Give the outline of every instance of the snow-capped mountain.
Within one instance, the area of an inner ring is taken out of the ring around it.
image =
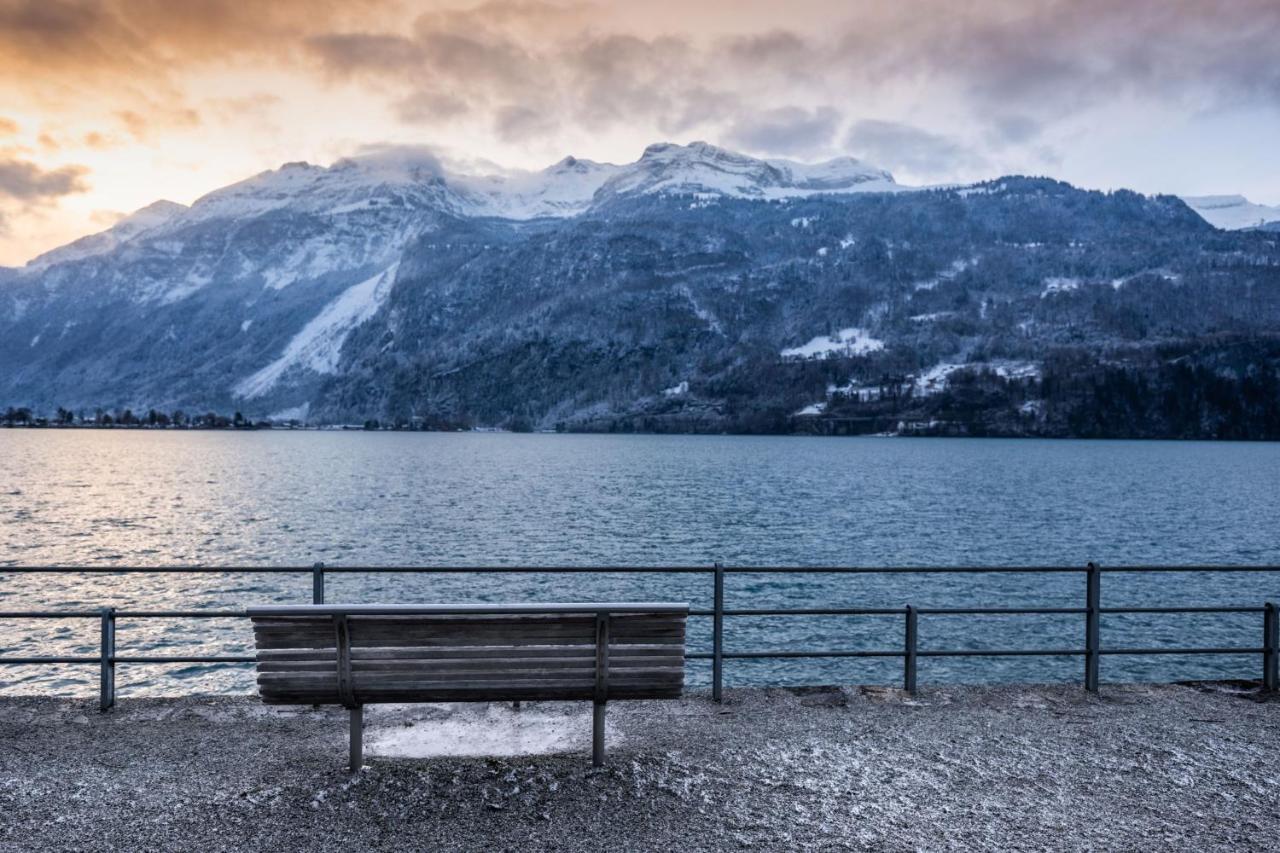
[[[20,270],[4,273],[13,282],[0,289],[0,326],[12,331],[0,345],[10,369],[0,380],[7,387],[48,388],[51,396],[71,402],[118,396],[161,403],[194,397],[298,403],[338,367],[338,355],[351,331],[380,311],[393,287],[406,248],[457,221],[484,219],[519,221],[572,217],[623,198],[697,193],[736,198],[793,198],[828,193],[899,189],[889,174],[847,158],[814,165],[752,158],[703,143],[653,145],[633,164],[614,165],[568,157],[542,171],[471,174],[448,170],[426,149],[387,148],[340,160],[328,167],[292,162],[206,194],[189,207],[162,200],[138,211],[104,231],[41,255]],[[108,336],[115,341],[111,354],[82,363],[79,355],[96,350]],[[188,362],[192,349],[208,351],[196,370]]]
[[[612,164],[603,164],[570,156],[539,172],[511,171],[488,175],[450,175],[448,181],[462,197],[458,211],[473,216],[489,216],[518,220],[577,215],[589,209],[600,186],[623,168]]]
[[[1211,224],[1218,228],[1229,230],[1236,230],[1259,227],[1280,221],[1280,206],[1271,206],[1253,203],[1241,195],[1213,195],[1211,196],[1181,196],[1182,200]]]
[[[1009,177],[967,188],[905,193],[889,173],[847,157],[816,164],[755,158],[699,142],[650,145],[635,162],[617,165],[568,157],[543,170],[480,174],[445,167],[426,150],[385,149],[334,162],[330,167],[290,162],[197,199],[190,207],[158,201],[109,228],[39,257],[19,270],[0,269],[0,405],[241,409],[254,417],[306,412],[333,421],[367,416],[424,419],[442,424],[604,423],[619,406],[702,406],[696,423],[714,428],[729,412],[773,411],[760,424],[822,404],[821,412],[840,410],[839,389],[856,387],[861,398],[868,377],[818,362],[867,361],[877,375],[912,374],[937,365],[1040,361],[1037,346],[1074,346],[1090,328],[1087,312],[1103,312],[1094,343],[1133,345],[1149,328],[1133,318],[1150,316],[1146,295],[1177,286],[1211,303],[1142,322],[1165,334],[1179,324],[1208,322],[1217,331],[1267,322],[1264,234],[1233,235],[1210,249],[1196,248],[1213,231],[1200,217],[1172,197],[1087,193],[1049,180]],[[1229,286],[1198,271],[1208,251],[1249,263]]]
[[[81,259],[110,252],[131,241],[136,240],[170,222],[189,209],[184,205],[161,199],[121,219],[105,231],[92,234],[40,255],[28,263],[28,269],[43,269],[55,264]]]
[[[706,194],[738,198],[773,199],[801,197],[823,193],[888,192],[901,190],[888,172],[867,165],[853,158],[844,157],[817,164],[806,164],[782,159],[762,160],[737,153],[702,142],[695,142],[686,146],[664,143],[649,146],[637,162],[621,168],[601,185],[597,200],[634,194]]]

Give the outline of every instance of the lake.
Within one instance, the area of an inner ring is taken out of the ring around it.
[[[893,565],[1280,564],[1280,445],[1247,443],[358,432],[169,432],[93,430],[0,430],[0,609],[227,608],[258,602],[309,602],[310,577],[237,574],[53,576],[4,574],[5,565],[470,565],[764,566]],[[731,575],[726,586],[727,606],[1082,606],[1082,575],[921,576]],[[329,602],[675,599],[709,607],[709,576],[655,575],[346,575],[328,578]],[[901,617],[728,618],[726,649],[891,647],[901,644]],[[1280,598],[1278,574],[1104,576],[1103,605],[1259,604]],[[1076,647],[1083,641],[1082,616],[960,617],[921,616],[921,647]],[[1262,638],[1257,614],[1156,616],[1109,614],[1102,621],[1103,646],[1199,645],[1256,647]],[[242,620],[120,622],[120,654],[235,654],[253,639]],[[727,684],[896,683],[902,665],[894,659],[728,661]],[[920,662],[920,682],[1079,680],[1079,658],[929,658]],[[1258,655],[1103,657],[1103,681],[1259,676]],[[117,673],[121,696],[252,690],[248,667],[130,666]],[[2,655],[96,654],[96,622],[0,621]],[[92,693],[96,667],[0,667],[0,692]],[[690,642],[708,649],[706,620],[694,620]],[[689,682],[706,684],[708,667],[695,660]]]

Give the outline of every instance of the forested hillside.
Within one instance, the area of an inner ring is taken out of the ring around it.
[[[53,251],[20,270],[0,270],[0,405],[42,413],[205,412],[209,420],[365,423],[431,428],[1280,438],[1280,234],[1266,230],[1218,231],[1177,197],[1083,191],[1050,179],[1011,177],[959,189],[907,190],[882,171],[847,158],[815,165],[755,159],[699,143],[653,146],[625,167],[568,159],[509,184],[438,173],[424,164],[363,160],[318,167],[294,163],[216,192],[190,206],[154,204],[109,231]]]

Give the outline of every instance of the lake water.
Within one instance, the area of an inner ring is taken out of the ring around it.
[[[244,574],[51,576],[4,573],[5,565],[463,565],[862,565],[1280,564],[1280,444],[849,438],[297,432],[0,431],[0,610],[131,608],[217,609],[258,603],[310,601],[310,577]],[[1082,575],[923,576],[733,575],[726,580],[728,607],[1083,605]],[[675,599],[709,607],[710,577],[656,573],[651,575],[345,575],[328,578],[329,602]],[[901,617],[727,618],[726,649],[895,647],[901,643]],[[1255,604],[1280,599],[1280,573],[1265,575],[1105,575],[1103,605]],[[921,648],[1079,647],[1083,634],[1081,616],[925,617],[920,624]],[[1261,615],[1112,616],[1102,618],[1103,646],[1194,645],[1252,647],[1261,643]],[[243,620],[121,620],[119,654],[234,654],[249,651],[253,637]],[[901,665],[896,659],[729,661],[728,684],[897,683]],[[920,661],[920,682],[1078,681],[1083,663],[1075,658],[931,658]],[[250,668],[122,665],[117,677],[121,696],[252,690]],[[1259,676],[1259,655],[1103,657],[1104,681]],[[96,654],[95,621],[0,621],[0,655]],[[0,667],[0,692],[93,693],[96,667]],[[709,650],[707,619],[692,621],[691,644]],[[690,663],[690,683],[706,684],[708,667]]]

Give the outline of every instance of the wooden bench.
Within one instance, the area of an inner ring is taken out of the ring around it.
[[[605,704],[609,700],[679,698],[683,688],[686,603],[571,603],[402,606],[376,605],[312,605],[249,608],[254,628],[259,691],[266,704],[339,704],[350,710],[350,768],[362,767],[363,704],[379,703],[554,700],[593,700],[593,765],[603,765]]]

